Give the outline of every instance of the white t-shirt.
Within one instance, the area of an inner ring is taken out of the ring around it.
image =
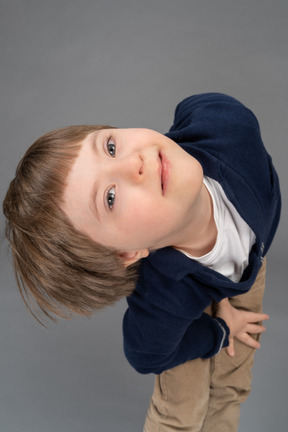
[[[213,204],[214,218],[218,232],[216,242],[212,250],[206,254],[200,257],[195,257],[181,250],[185,255],[218,272],[235,282],[240,280],[244,270],[248,264],[248,259],[250,251],[256,239],[255,234],[239,214],[231,202],[227,198],[221,185],[215,180],[208,177],[204,177],[204,183],[208,190],[212,198]]]

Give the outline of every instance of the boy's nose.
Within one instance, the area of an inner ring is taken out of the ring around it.
[[[134,154],[130,155],[118,160],[117,170],[119,175],[123,178],[134,183],[138,183],[142,181],[143,177],[143,166],[144,168],[143,160],[140,154],[138,153],[132,153]]]

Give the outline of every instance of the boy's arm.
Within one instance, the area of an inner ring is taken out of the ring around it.
[[[128,299],[129,308],[126,312],[123,322],[124,344],[124,351],[127,358],[131,365],[140,373],[154,373],[158,374],[165,370],[172,368],[187,361],[200,357],[205,358],[211,357],[216,354],[224,346],[228,346],[229,342],[229,330],[225,322],[221,317],[215,319],[204,313],[194,319],[192,318],[176,316],[158,306],[145,302],[145,299],[141,298],[137,302],[137,297],[133,295],[133,298]]]
[[[123,322],[124,344],[124,352],[129,362],[138,372],[143,374],[152,373],[158,374],[185,362],[197,358],[209,358],[218,353],[222,347],[228,347],[228,354],[234,356],[233,340],[235,336],[244,343],[255,348],[260,347],[248,333],[260,333],[264,331],[264,327],[256,323],[269,317],[265,314],[260,314],[238,310],[231,306],[227,298],[218,304],[218,310],[215,319],[204,313],[195,319],[176,316],[161,308],[150,303],[149,305],[140,297],[137,302],[137,295],[132,298],[128,299],[129,307],[125,314]]]
[[[228,298],[224,299],[218,303],[216,316],[222,318],[227,324],[230,330],[229,342],[229,346],[227,347],[227,351],[230,356],[234,356],[235,355],[233,339],[235,337],[241,341],[245,344],[251,347],[256,349],[260,348],[260,343],[250,336],[252,334],[256,334],[261,333],[265,331],[265,327],[258,322],[263,321],[269,319],[269,316],[266,314],[256,313],[237,309],[233,307],[230,303]]]

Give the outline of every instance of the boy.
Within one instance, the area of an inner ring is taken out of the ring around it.
[[[249,394],[254,350],[259,347],[258,336],[265,329],[257,322],[269,318],[260,312],[265,278],[265,256],[277,228],[280,212],[280,196],[278,179],[270,158],[263,146],[257,121],[253,114],[239,102],[228,96],[212,93],[189,97],[179,104],[176,110],[174,123],[167,135],[144,129],[114,129],[110,127],[75,127],[53,132],[38,140],[27,153],[19,167],[4,202],[4,211],[8,220],[7,233],[13,248],[15,265],[22,294],[30,303],[33,298],[44,313],[65,316],[65,308],[80,314],[86,314],[125,295],[129,306],[123,321],[125,354],[132,365],[141,373],[157,373],[155,385],[144,431],[237,431],[240,404]],[[135,267],[141,259],[135,291]],[[220,348],[228,346],[228,353]]]

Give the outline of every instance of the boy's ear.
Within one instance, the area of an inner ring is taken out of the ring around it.
[[[148,256],[149,254],[149,250],[147,249],[142,249],[144,250],[129,252],[124,252],[119,254],[119,256],[124,260],[124,264],[126,268],[127,267],[132,264],[133,264],[139,260]]]

